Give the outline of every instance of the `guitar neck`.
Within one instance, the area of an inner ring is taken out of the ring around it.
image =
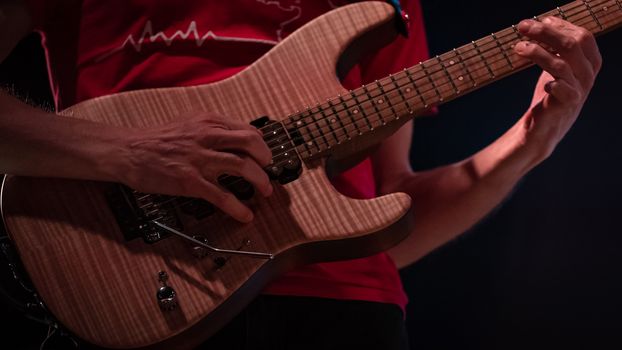
[[[533,63],[515,54],[513,47],[518,41],[525,40],[514,25],[507,28],[411,67],[356,89],[289,117],[283,123],[296,145],[301,158],[306,159],[328,156],[338,147],[361,137],[375,137],[381,128],[391,124],[403,123],[405,118],[411,118],[434,106],[442,104],[533,65]],[[547,16],[556,16],[588,30],[597,35],[614,29],[622,25],[622,0],[593,0],[589,1],[575,1],[533,18],[538,20]]]

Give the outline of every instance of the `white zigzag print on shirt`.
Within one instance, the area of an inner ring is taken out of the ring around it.
[[[284,1],[268,0],[254,0],[260,4],[272,7],[280,11],[288,13],[292,13],[292,16],[280,23],[278,28],[275,32],[275,40],[219,35],[210,30],[201,34],[198,29],[196,21],[192,19],[185,30],[177,30],[173,34],[169,35],[162,31],[154,31],[151,20],[147,20],[140,35],[136,37],[130,33],[121,45],[97,57],[94,62],[101,61],[118,52],[130,47],[138,53],[142,50],[143,44],[147,43],[151,43],[159,41],[164,42],[168,48],[177,40],[182,40],[193,39],[197,47],[201,47],[205,41],[209,39],[219,41],[244,42],[251,42],[271,45],[275,45],[283,39],[283,32],[286,26],[296,21],[301,17],[303,12],[300,4],[301,0],[293,0],[294,5],[282,5]],[[331,0],[326,0],[331,8],[337,8]]]

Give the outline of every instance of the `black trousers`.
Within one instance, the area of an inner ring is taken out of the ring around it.
[[[294,349],[298,350],[311,349],[317,350],[326,349],[371,349],[404,350],[408,349],[408,340],[402,311],[397,305],[360,301],[348,301],[318,298],[271,296],[261,295],[231,322],[197,349],[203,350],[226,349],[246,350],[263,349],[277,350],[282,349]]]

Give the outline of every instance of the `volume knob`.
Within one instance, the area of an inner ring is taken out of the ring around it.
[[[178,304],[177,299],[177,295],[174,289],[166,284],[169,278],[168,274],[164,271],[159,271],[158,276],[158,281],[160,282],[161,286],[156,293],[156,297],[161,310],[166,311],[170,311],[176,308]]]
[[[172,287],[168,286],[163,286],[158,289],[157,296],[158,303],[160,307],[163,311],[170,311],[175,309],[178,305],[177,300],[177,296],[175,291]]]

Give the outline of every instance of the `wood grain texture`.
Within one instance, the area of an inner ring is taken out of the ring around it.
[[[182,348],[189,347],[218,328],[259,291],[267,278],[295,265],[319,259],[350,258],[379,251],[403,238],[410,223],[410,197],[399,193],[368,200],[357,200],[345,197],[334,190],[326,176],[322,159],[305,165],[300,179],[283,186],[275,186],[275,193],[268,199],[254,199],[249,204],[257,216],[252,224],[240,224],[218,212],[204,221],[187,223],[186,232],[204,234],[214,246],[236,250],[246,238],[251,241],[249,249],[277,254],[276,259],[269,261],[246,257],[232,257],[224,268],[217,270],[211,259],[198,259],[191,255],[191,246],[179,238],[168,238],[151,246],[140,240],[125,241],[103,196],[108,184],[81,181],[8,177],[4,184],[1,201],[5,224],[36,287],[48,307],[67,328],[88,342],[107,348],[134,348],[154,346]],[[336,77],[335,68],[339,56],[357,35],[393,19],[394,8],[382,2],[366,2],[340,8],[314,20],[290,36],[245,71],[218,83],[193,87],[143,90],[107,96],[83,102],[60,114],[99,122],[138,128],[168,123],[184,112],[197,111],[216,112],[247,122],[265,114],[278,121],[298,109],[336,95],[344,90]],[[174,312],[161,312],[156,301],[157,274],[162,269],[170,275],[169,284],[177,291],[180,307]],[[348,240],[360,244],[347,245]]]

